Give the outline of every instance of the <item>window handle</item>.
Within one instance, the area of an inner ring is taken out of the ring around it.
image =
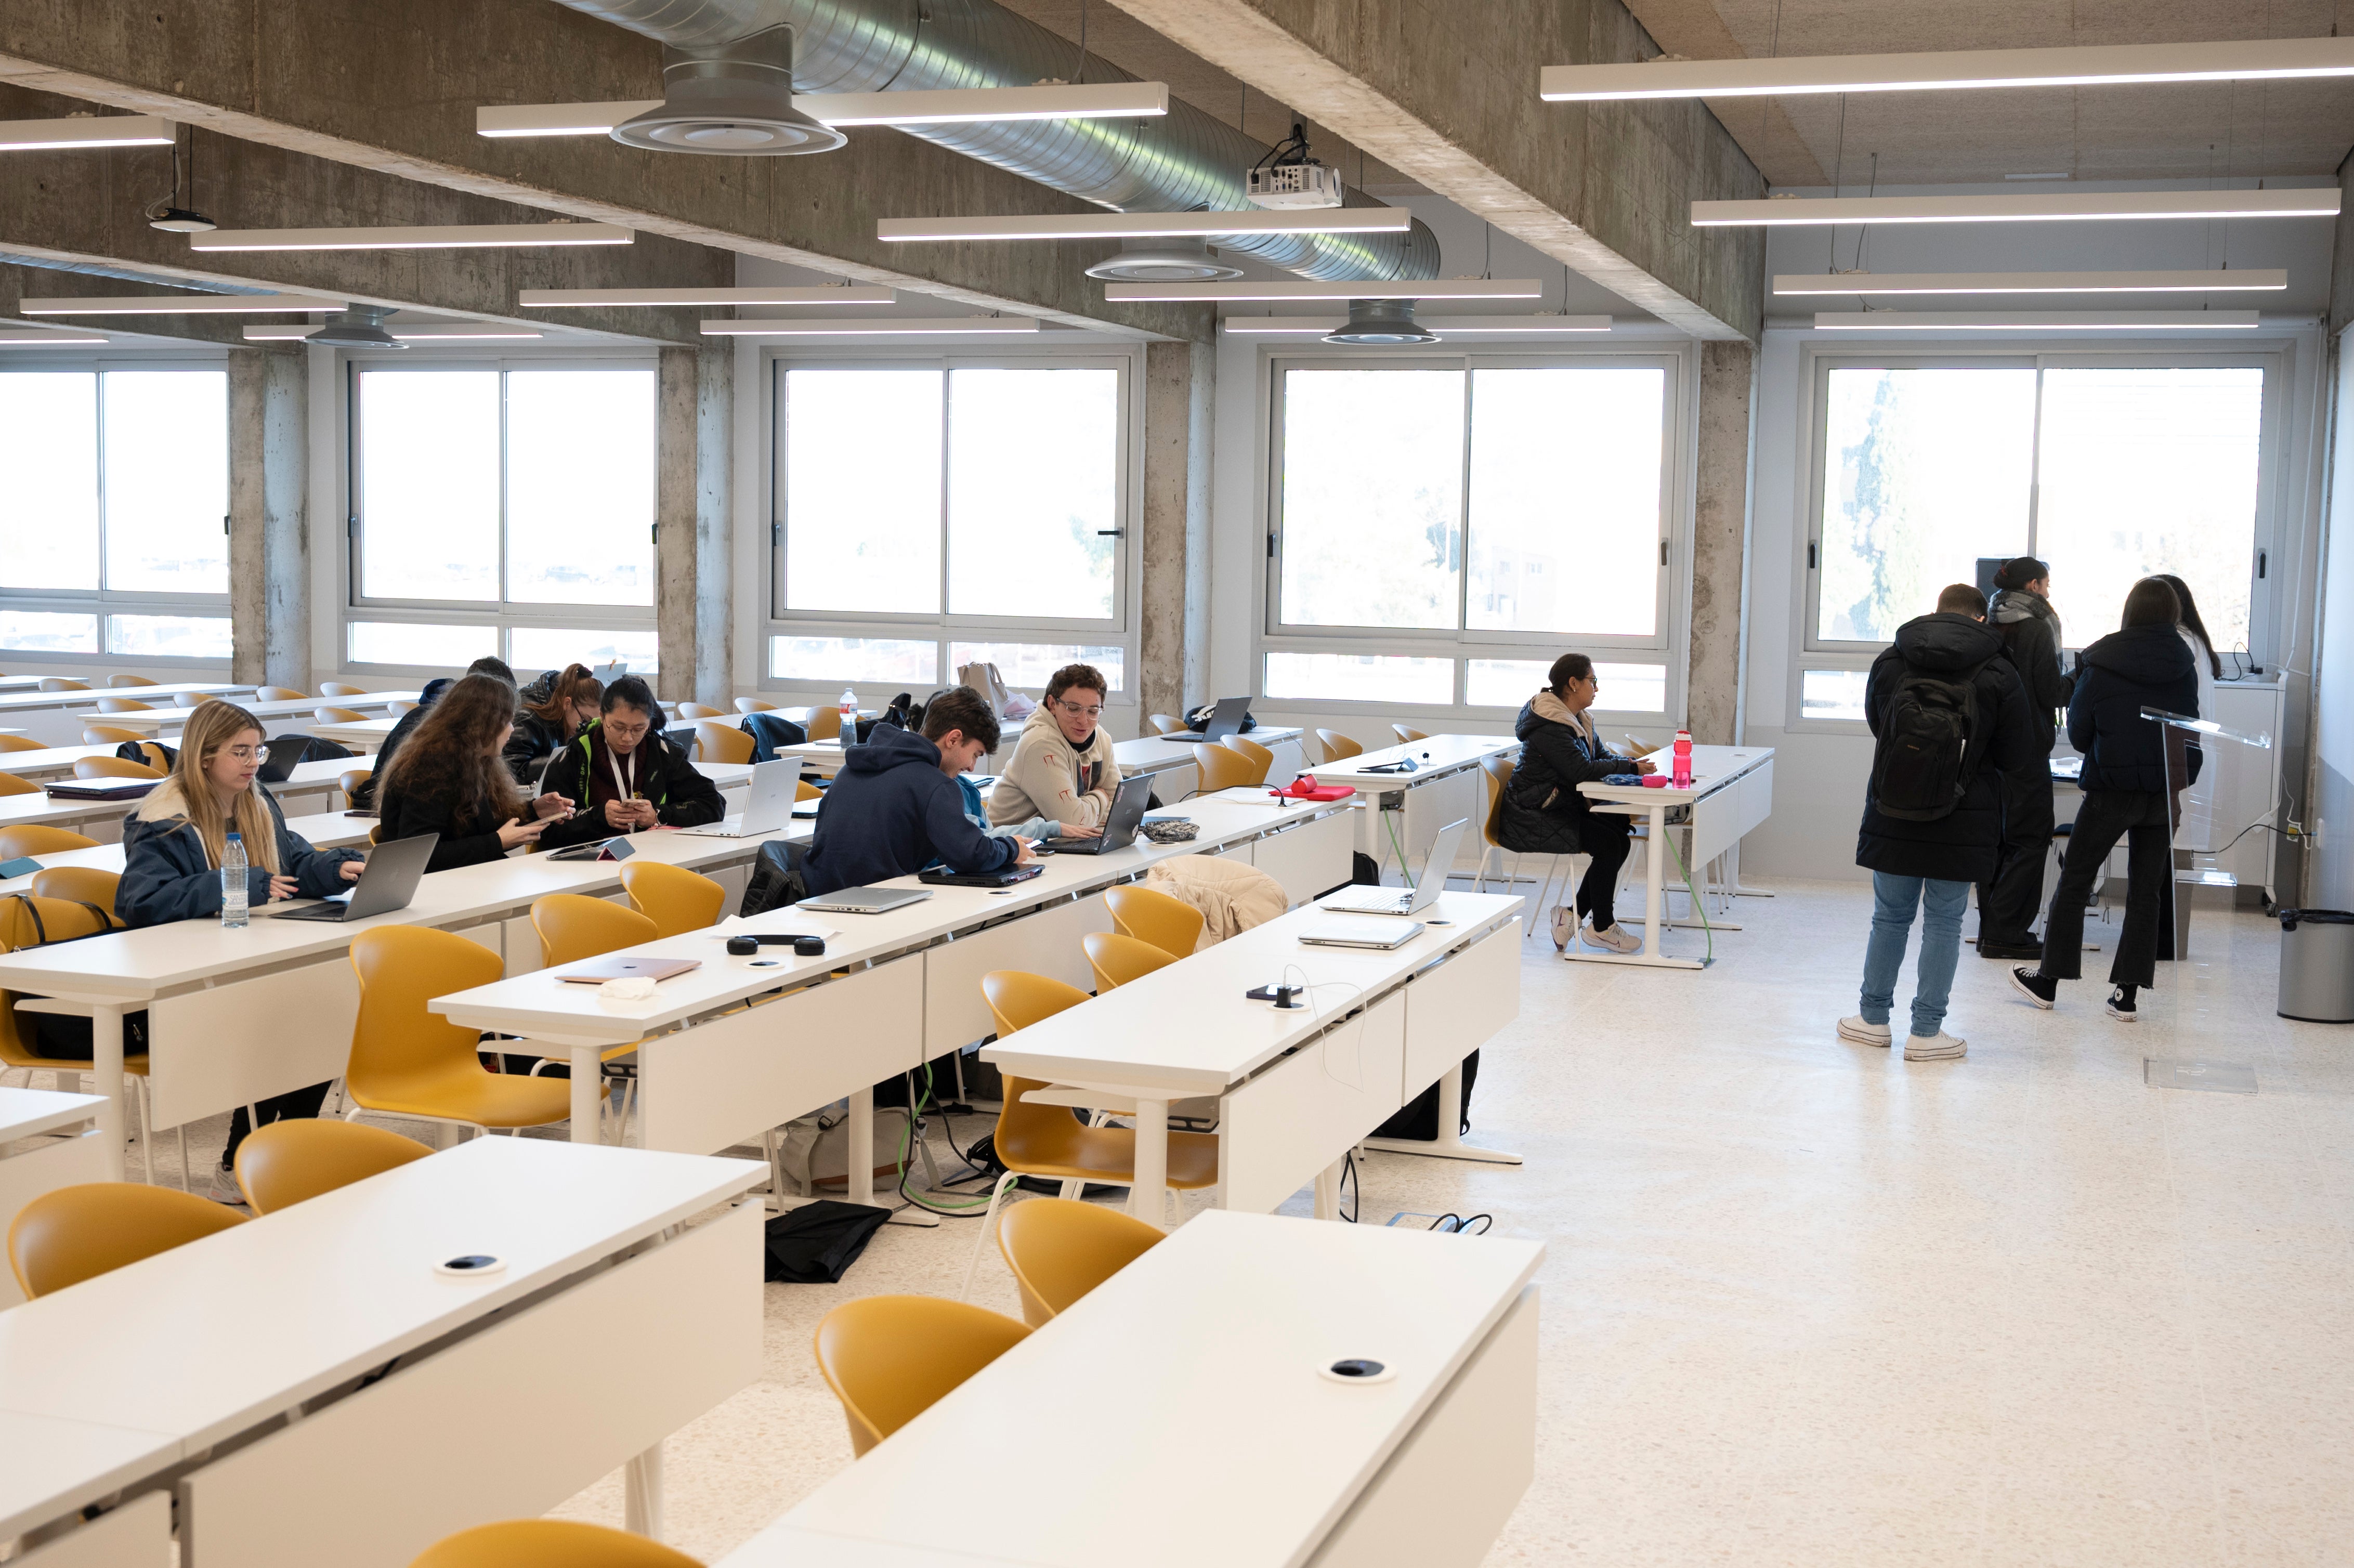
[[[1818,544],[1810,539],[1808,549],[1808,569],[1811,571],[1818,568]]]
[[[1124,528],[1113,528],[1096,531],[1096,535],[1101,537],[1125,537],[1128,531]]]

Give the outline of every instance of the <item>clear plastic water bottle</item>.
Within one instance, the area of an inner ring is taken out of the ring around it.
[[[846,738],[854,736],[857,715],[857,699],[854,689],[846,686],[840,700],[840,715],[842,728]]]
[[[227,835],[220,869],[222,883],[222,923],[225,927],[244,928],[249,925],[248,858],[239,833],[232,832]]]
[[[1689,730],[1679,729],[1675,736],[1672,748],[1671,786],[1681,790],[1691,788],[1692,781],[1692,741]]]

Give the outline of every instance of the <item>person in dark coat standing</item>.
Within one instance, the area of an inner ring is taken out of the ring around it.
[[[2193,652],[2179,632],[2179,599],[2167,583],[2153,577],[2139,580],[2126,596],[2120,630],[2094,642],[2081,656],[2067,723],[2070,739],[2084,758],[2080,782],[2083,797],[2049,913],[2040,966],[2011,970],[2013,985],[2038,1008],[2053,1008],[2060,980],[2081,979],[2081,943],[2084,906],[2112,850],[2121,836],[2128,845],[2128,891],[2124,928],[2109,976],[2113,988],[2106,1012],[2120,1022],[2137,1022],[2137,991],[2153,984],[2160,915],[2172,873],[2172,800],[2166,763],[2166,726],[2141,715],[2144,707],[2199,717],[2197,673]],[[2189,779],[2195,781],[2203,758],[2196,744],[2188,748]]]
[[[1599,741],[1589,711],[1600,689],[1590,658],[1571,652],[1556,659],[1549,670],[1546,687],[1533,695],[1519,713],[1514,731],[1523,748],[1509,784],[1498,800],[1496,829],[1500,848],[1516,854],[1587,854],[1590,862],[1571,906],[1557,906],[1552,912],[1554,945],[1564,950],[1572,940],[1622,953],[1638,950],[1642,943],[1615,922],[1615,891],[1628,851],[1632,819],[1623,814],[1596,811],[1576,786],[1614,775],[1656,772],[1655,764],[1615,754]]]
[[[2036,739],[2025,697],[1996,631],[1984,623],[1985,599],[1974,586],[1957,583],[1941,592],[1935,613],[1906,622],[1872,668],[1867,683],[1866,716],[1877,742],[1888,740],[1900,686],[1914,673],[1957,684],[1967,678],[1973,718],[1961,754],[1958,797],[1944,814],[1920,821],[1884,813],[1869,782],[1856,862],[1873,873],[1875,906],[1857,1015],[1841,1020],[1837,1033],[1850,1043],[1887,1047],[1895,989],[1916,910],[1922,915],[1923,932],[1905,1060],[1957,1060],[1966,1054],[1966,1043],[1942,1030],[1971,885],[1991,877],[2001,833],[2000,775],[2032,758]]]
[[[2041,947],[2031,929],[2042,902],[2044,865],[2054,827],[2052,789],[2048,762],[2057,736],[2057,713],[2068,705],[2073,681],[2061,668],[2062,624],[2051,604],[2049,567],[2032,556],[2008,561],[1995,575],[1999,591],[1989,605],[1988,622],[2003,641],[2005,656],[2019,678],[2041,750],[2002,775],[2003,828],[1993,876],[1979,885],[1978,954],[1982,959],[2039,959]]]

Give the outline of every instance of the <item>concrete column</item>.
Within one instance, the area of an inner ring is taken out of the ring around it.
[[[1752,414],[1755,350],[1745,339],[1701,344],[1697,465],[1687,722],[1697,743],[1731,745],[1736,737],[1745,570]]]
[[[735,348],[728,340],[721,339],[696,349],[696,485],[694,554],[695,562],[694,689],[696,701],[726,710],[736,693],[733,665],[733,448]]]
[[[308,553],[308,365],[304,354],[238,348],[230,350],[228,376],[230,455],[229,570],[232,630],[232,680],[311,688],[311,588]]]
[[[698,462],[697,459],[699,349],[662,349],[659,354],[657,429],[657,522],[655,540],[655,602],[660,667],[657,694],[664,700],[692,700],[695,697],[697,579]]]
[[[1212,462],[1212,423],[1215,377],[1214,348],[1203,343],[1153,342],[1146,345],[1142,514],[1140,673],[1134,684],[1143,713],[1177,713],[1204,694],[1207,675]]]

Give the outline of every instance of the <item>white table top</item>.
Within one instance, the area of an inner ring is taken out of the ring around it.
[[[35,822],[69,827],[78,822],[125,817],[137,810],[144,797],[114,800],[57,800],[43,793],[0,797],[0,828]],[[341,758],[302,763],[292,770],[286,782],[270,787],[279,797],[335,788],[342,773],[366,767],[365,759]],[[101,785],[108,780],[76,780],[84,784]]]
[[[398,721],[398,715],[354,722],[315,722],[309,726],[309,733],[347,747],[379,747]],[[320,705],[345,705],[341,704],[313,704],[313,707]]]
[[[1320,784],[1348,785],[1364,791],[1391,790],[1410,788],[1416,783],[1479,764],[1490,757],[1519,750],[1521,743],[1513,736],[1434,734],[1419,741],[1398,745],[1308,769]],[[1409,759],[1417,765],[1412,773],[1367,773],[1366,768]]]
[[[981,1048],[982,1058],[1020,1077],[1189,1095],[1216,1095],[1360,1005],[1363,995],[1386,991],[1468,937],[1508,922],[1526,902],[1519,895],[1448,892],[1423,916],[1425,933],[1393,951],[1309,946],[1298,940],[1301,930],[1336,918],[1315,905],[1306,906]],[[1256,985],[1304,982],[1315,987],[1305,1008],[1285,1012],[1244,997]]]
[[[25,1088],[0,1087],[0,1143],[33,1137],[95,1117],[100,1107],[106,1103],[106,1097]]]
[[[27,691],[0,694],[0,712],[22,712],[29,709],[76,708],[92,705],[101,697],[124,697],[164,707],[173,706],[176,696],[184,693],[196,695],[215,695],[254,691],[253,685],[229,683],[182,683],[147,686],[112,688],[94,685],[89,690],[55,692]]]
[[[165,1436],[188,1453],[238,1435],[263,1420],[766,1181],[763,1163],[538,1139],[484,1137],[0,1313],[0,1411],[6,1418],[111,1424]],[[506,1269],[479,1280],[436,1275],[440,1260],[476,1251],[506,1258]],[[9,1444],[0,1482],[13,1503],[19,1445]]]
[[[1684,804],[1706,797],[1774,758],[1771,747],[1695,745],[1692,751],[1692,786],[1681,791],[1669,786],[1617,786],[1595,782],[1579,784],[1579,792],[1596,800],[1649,803],[1656,796],[1674,804]],[[1661,778],[1670,771],[1670,759],[1664,750],[1652,756]]]
[[[1151,772],[1193,765],[1199,747],[1209,743],[1197,738],[1188,741],[1171,736],[1145,736],[1115,744],[1114,756],[1124,772]],[[1305,733],[1299,728],[1263,726],[1246,733],[1240,737],[1270,747],[1299,738]]]
[[[1533,1278],[1544,1253],[1540,1243],[1210,1210],[1199,1215],[833,1478],[719,1565],[726,1568],[845,1568],[848,1564],[1015,1563],[1054,1568],[1286,1568],[1304,1562]],[[1320,1368],[1350,1356],[1377,1359],[1397,1370],[1393,1381],[1354,1386],[1322,1377]],[[1046,1456],[1041,1462],[973,1463],[974,1455]],[[1072,1441],[1072,1421],[1094,1400],[1084,1441]]]
[[[0,1468],[0,1539],[11,1538],[97,1501],[171,1464],[183,1453],[184,1443],[171,1433],[0,1409],[0,1451],[9,1457]]]

